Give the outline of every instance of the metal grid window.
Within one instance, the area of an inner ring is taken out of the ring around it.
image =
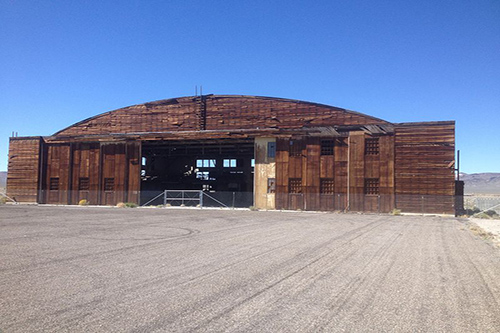
[[[334,179],[332,179],[324,178],[320,180],[320,193],[323,194],[334,194],[335,192],[335,184]]]
[[[90,187],[89,178],[87,177],[81,177],[80,179],[79,177],[79,182],[78,187],[79,191],[88,191]]]
[[[114,191],[115,186],[115,182],[114,178],[105,178],[104,181],[104,190],[107,191]]]
[[[366,138],[365,141],[365,155],[378,155],[379,153],[379,138]]]
[[[292,141],[291,139],[289,149],[289,155],[291,156],[298,157],[302,156],[302,149],[303,147],[301,141]]]
[[[368,178],[370,179],[365,179],[365,188],[364,186],[365,194],[368,195],[377,195],[380,193],[379,190],[379,179],[377,178]]]
[[[59,189],[59,178],[50,178],[49,185],[49,189],[52,191],[58,191]]]
[[[289,193],[296,194],[302,193],[302,179],[300,178],[292,178],[290,179],[289,180]]]
[[[321,143],[321,155],[334,155],[334,149],[335,141],[333,140],[322,140]]]

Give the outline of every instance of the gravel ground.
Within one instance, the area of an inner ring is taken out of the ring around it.
[[[218,210],[134,209],[0,205],[0,332],[355,332],[498,332],[500,325],[500,251],[470,231],[465,221],[455,218],[287,212],[262,212]]]

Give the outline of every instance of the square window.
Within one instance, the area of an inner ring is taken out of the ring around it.
[[[334,179],[324,178],[323,177],[320,181],[320,193],[323,194],[334,194],[335,192],[335,184]]]
[[[297,194],[302,193],[302,179],[300,178],[290,178],[289,181],[289,193],[293,194]]]
[[[365,194],[368,195],[378,195],[379,193],[379,179],[377,178],[368,178],[370,179],[365,179]]]
[[[81,191],[89,191],[90,185],[89,178],[87,177],[81,177],[80,179],[79,177],[78,190]]]
[[[365,155],[378,155],[379,153],[379,138],[366,138],[365,141]]]

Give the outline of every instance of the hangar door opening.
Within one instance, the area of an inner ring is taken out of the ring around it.
[[[181,195],[181,191],[186,191],[183,195],[197,197],[196,191],[202,191],[207,194],[202,202],[203,206],[219,206],[224,205],[230,207],[248,207],[253,205],[254,153],[254,139],[220,139],[216,140],[166,141],[142,141],[141,180],[141,204],[144,204],[167,189],[172,196]],[[201,203],[196,200],[169,200],[168,204],[177,205],[181,204],[194,206]],[[157,205],[166,203],[161,197],[149,204]]]

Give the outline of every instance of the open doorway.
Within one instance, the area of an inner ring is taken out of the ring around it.
[[[165,190],[192,190],[203,191],[212,197],[228,206],[241,207],[250,207],[253,203],[254,155],[254,139],[237,140],[233,139],[221,140],[167,141],[142,142],[141,177],[141,205]],[[206,200],[205,206],[210,205],[210,200]]]

